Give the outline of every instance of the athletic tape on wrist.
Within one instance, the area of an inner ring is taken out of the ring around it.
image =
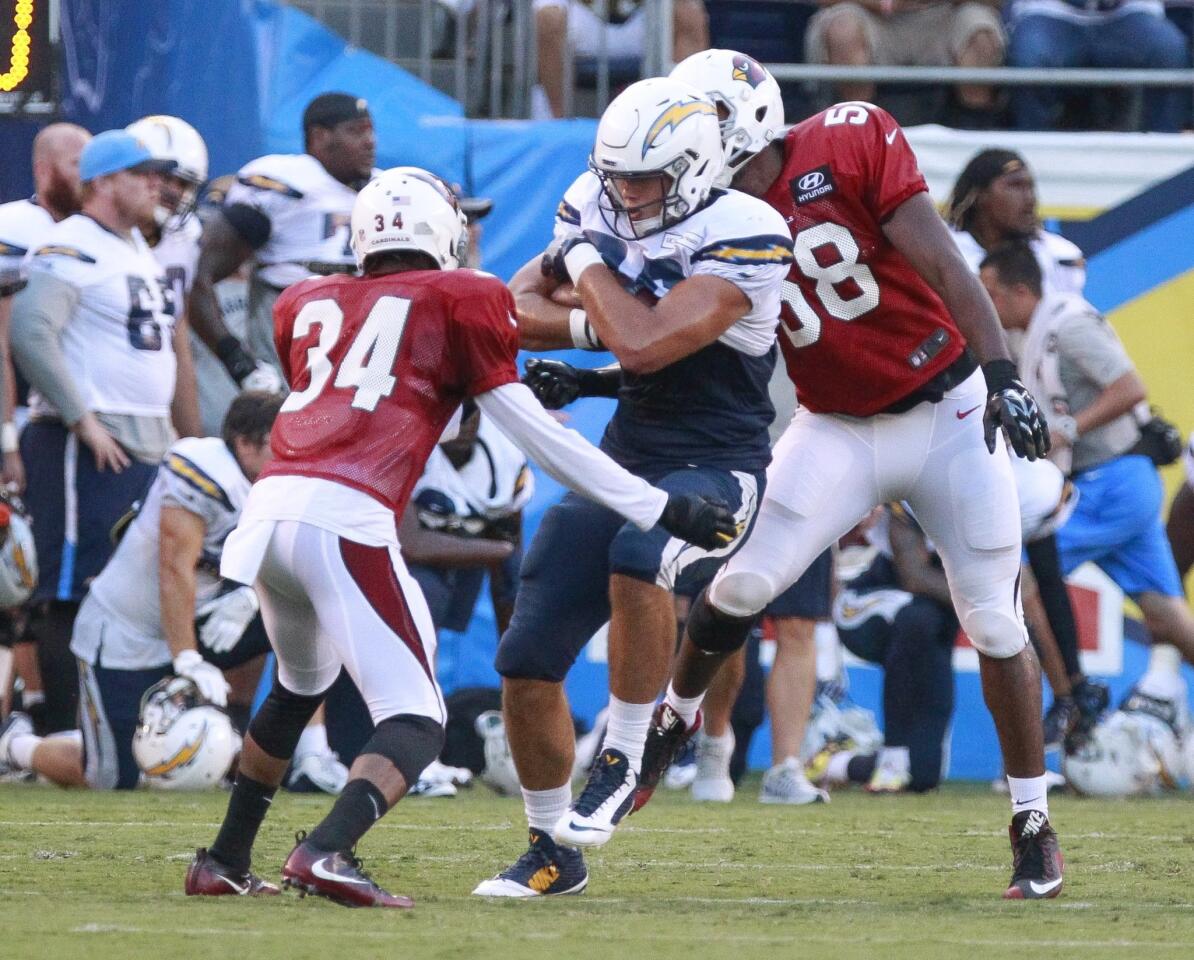
[[[564,256],[565,266],[574,284],[579,283],[580,278],[585,269],[595,264],[600,264],[604,262],[600,254],[592,244],[585,242],[575,244]]]
[[[591,351],[600,351],[604,348],[588,320],[586,312],[582,309],[577,308],[571,310],[569,317],[569,327],[571,338],[575,347],[582,350]]]

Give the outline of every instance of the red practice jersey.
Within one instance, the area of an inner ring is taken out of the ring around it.
[[[784,170],[763,198],[785,216],[794,242],[794,261],[784,287],[779,340],[800,403],[814,411],[863,416],[874,415],[917,389],[958,358],[966,343],[939,296],[885,237],[881,227],[903,201],[927,188],[912,151],[895,120],[884,109],[854,101],[835,106],[791,128],[784,142]]]
[[[375,277],[329,277],[305,281],[286,289],[274,306],[275,345],[291,390],[270,434],[274,455],[261,475],[302,475],[330,480],[365,492],[400,515],[430,453],[461,401],[519,379],[515,361],[518,346],[513,297],[496,277],[470,270],[443,271],[420,270]]]

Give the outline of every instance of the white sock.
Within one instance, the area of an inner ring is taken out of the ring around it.
[[[655,707],[653,702],[642,704],[628,703],[611,695],[606,733],[603,743],[603,749],[611,749],[620,751],[627,756],[631,768],[636,774],[640,771],[645,742]]]
[[[524,807],[528,824],[533,829],[541,831],[550,835],[558,820],[568,812],[572,799],[571,783],[566,783],[560,787],[537,791],[530,790],[523,788]]]
[[[33,707],[45,703],[45,695],[44,691],[38,690],[26,690],[21,691],[21,702],[22,708],[26,713]]]
[[[878,766],[890,771],[905,774],[910,772],[910,754],[908,746],[883,746],[880,751],[877,762]]]
[[[14,737],[10,742],[8,752],[16,767],[22,770],[32,770],[33,754],[37,746],[42,742],[43,738],[32,734],[27,734]]]
[[[60,731],[48,734],[45,739],[50,740],[69,740],[77,743],[83,745],[83,735],[81,730],[76,729],[74,730],[68,730]]]
[[[1047,788],[1047,779],[1045,775],[1037,777],[1024,778],[1006,777],[1008,784],[1013,811],[1013,815],[1029,810],[1037,810],[1048,817]]]
[[[675,691],[673,685],[669,683],[665,697],[665,701],[684,721],[687,727],[692,727],[705,695],[703,692],[695,697],[689,698],[680,697]]]
[[[330,752],[330,747],[328,742],[326,726],[322,724],[311,724],[306,727],[301,734],[295,750],[295,756],[301,756],[309,754],[325,754]]]

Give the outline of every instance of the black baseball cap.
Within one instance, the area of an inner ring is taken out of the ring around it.
[[[493,207],[493,202],[492,198],[467,196],[460,183],[452,183],[451,188],[462,211],[470,222],[482,219],[490,213]]]
[[[305,108],[302,119],[302,126],[304,133],[316,126],[329,128],[348,121],[370,117],[367,100],[342,92],[328,92],[315,97]]]

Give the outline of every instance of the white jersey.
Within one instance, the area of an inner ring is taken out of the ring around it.
[[[164,505],[181,508],[199,517],[205,526],[201,558],[197,573],[197,605],[215,597],[223,587],[218,572],[224,541],[236,526],[251,486],[231,451],[220,437],[182,439],[171,445],[135,519],[129,525],[113,556],[90,586],[89,596],[118,627],[101,636],[91,631],[76,631],[71,650],[89,663],[120,669],[148,669],[172,660],[163,634],[160,605],[159,553],[161,509]]]
[[[137,229],[126,239],[109,230],[86,214],[76,214],[55,225],[31,253],[29,273],[44,272],[77,288],[81,299],[62,330],[62,347],[66,365],[89,411],[168,419],[176,379],[176,358],[173,345],[175,303],[163,271]],[[45,399],[34,393],[30,400],[34,415],[51,416],[56,414]]]
[[[457,530],[473,535],[483,532],[488,523],[506,518],[520,511],[532,497],[534,490],[533,474],[529,470],[525,454],[514,444],[486,417],[481,417],[476,442],[469,460],[457,469],[440,447],[434,448],[420,478],[415,485],[411,498],[424,525],[434,529]]]
[[[557,211],[556,237],[584,236],[601,254],[607,265],[621,276],[632,293],[643,289],[661,298],[680,281],[696,275],[719,276],[738,286],[751,302],[751,309],[719,338],[719,342],[754,357],[765,355],[774,344],[780,307],[781,285],[791,261],[791,238],[783,217],[766,202],[735,190],[715,191],[709,203],[679,223],[640,239],[626,240],[616,235],[609,222],[611,217],[599,178],[591,172],[584,173],[569,187]],[[617,224],[624,235],[631,232],[620,214]]]
[[[174,299],[177,317],[185,312],[186,298],[194,282],[199,255],[202,229],[197,217],[189,216],[178,226],[166,229],[156,245],[151,248],[153,255],[162,268]]]
[[[56,223],[48,211],[37,203],[35,197],[0,205],[0,284],[5,284],[24,274],[27,268],[26,262],[30,251],[43,240]]]
[[[355,268],[355,257],[349,244],[351,213],[357,194],[355,189],[337,180],[310,154],[264,156],[251,162],[240,170],[225,199],[225,205],[242,204],[252,207],[269,218],[271,229],[268,239],[256,252],[259,278],[277,288],[284,288],[311,275],[310,263],[333,264]]]
[[[1081,249],[1064,237],[1041,229],[1029,242],[1041,268],[1044,293],[1083,293],[1086,278],[1085,261]],[[969,232],[962,230],[951,230],[955,242],[973,272],[977,274],[981,263],[988,253]]]

